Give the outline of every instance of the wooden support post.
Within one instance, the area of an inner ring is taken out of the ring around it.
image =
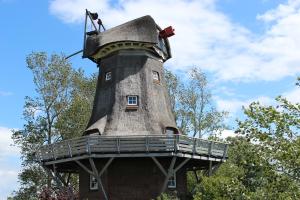
[[[51,170],[46,167],[42,166],[43,168],[46,172],[57,184],[59,188],[62,188],[62,184],[58,178],[58,177],[55,176],[55,171],[53,174]],[[53,169],[55,169],[55,166],[53,166]]]
[[[216,172],[221,165],[221,163],[219,163],[215,165],[212,169],[212,175]]]
[[[71,176],[71,173],[68,173],[67,181],[67,185],[69,185]]]
[[[100,178],[102,176],[105,171],[114,159],[115,158],[110,158],[103,168],[102,169],[99,174]]]
[[[96,176],[96,174],[94,174],[94,172],[90,170],[84,165],[79,161],[77,160],[75,160],[76,163],[88,173],[91,175]]]
[[[200,179],[199,178],[196,170],[193,170],[196,180],[197,183],[201,182],[200,181]]]
[[[208,176],[210,177],[212,174],[212,161],[210,159],[209,163]]]
[[[196,183],[193,188],[191,192],[192,196],[194,194],[196,190],[197,184],[199,184],[201,180],[199,178],[196,170],[193,170],[195,178],[196,178]]]
[[[104,196],[104,199],[107,200],[108,200],[108,198],[104,188],[99,174],[94,162],[92,158],[89,158],[89,161],[95,175],[96,175],[95,178],[97,179],[98,185],[100,185],[102,192]]]
[[[68,185],[64,178],[58,173],[56,171],[55,175],[66,188]]]
[[[174,172],[174,167],[176,160],[177,157],[174,156],[172,159],[171,163],[168,170],[167,176],[165,178],[165,182],[164,180],[163,186],[161,192],[162,194],[166,189],[167,185],[170,178]]]
[[[168,175],[166,171],[163,167],[155,157],[151,157],[161,171],[166,177]]]
[[[174,174],[175,173],[188,162],[191,158],[186,158],[183,162],[178,165],[174,170]]]

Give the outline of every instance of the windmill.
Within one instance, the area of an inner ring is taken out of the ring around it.
[[[209,176],[227,159],[228,144],[188,137],[181,134],[177,127],[170,103],[165,81],[163,63],[171,57],[171,50],[168,38],[174,35],[174,30],[171,26],[164,29],[160,28],[151,16],[144,16],[125,23],[107,30],[104,27],[97,13],[92,13],[86,10],[85,21],[83,50],[76,52],[68,57],[81,53],[83,58],[87,58],[96,63],[100,68],[92,113],[82,137],[43,146],[37,152],[37,157],[42,166],[55,176],[59,176],[59,173],[79,173],[80,199],[128,199],[147,200],[155,198],[163,192],[176,192],[180,199],[186,199],[187,193],[187,171],[206,170]],[[86,27],[89,18],[94,30],[88,32]],[[94,22],[98,21],[98,28]]]

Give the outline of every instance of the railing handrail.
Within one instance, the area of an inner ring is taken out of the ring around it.
[[[180,134],[174,135],[163,135],[154,134],[150,135],[88,135],[74,138],[63,140],[50,144],[45,144],[40,147],[55,145],[61,143],[65,143],[69,141],[85,140],[85,138],[121,138],[119,139],[126,138],[142,138],[149,137],[147,138],[156,137],[165,137],[163,138],[172,137],[176,137],[183,138],[194,139],[202,141],[211,142],[215,143],[226,144],[228,145],[229,143],[218,141],[211,140],[207,139],[192,137],[190,137],[186,135],[178,135]]]
[[[145,152],[147,153],[156,151],[165,152],[186,152],[190,154],[203,154],[209,156],[214,156],[221,157],[223,160],[227,155],[228,144],[216,141],[194,138],[183,135],[131,135],[123,136],[125,135],[112,136],[90,135],[62,141],[55,143],[42,146],[37,150],[37,155],[40,156],[38,160],[56,159],[59,157],[72,157],[75,155],[84,153],[88,154],[95,153],[115,153],[119,154],[125,152]]]

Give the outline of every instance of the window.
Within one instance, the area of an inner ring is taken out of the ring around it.
[[[152,74],[154,82],[160,82],[160,80],[159,73],[156,71],[152,71]]]
[[[90,190],[98,190],[98,184],[97,180],[94,176],[90,175]]]
[[[173,172],[173,175],[169,178],[168,183],[168,188],[176,188],[176,173]]]
[[[127,96],[127,105],[130,106],[137,106],[138,104],[138,96]]]
[[[112,76],[112,72],[108,71],[110,72],[106,72],[105,75],[105,81],[107,81],[111,80]]]

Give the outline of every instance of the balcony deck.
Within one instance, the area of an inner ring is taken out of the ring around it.
[[[210,160],[218,162],[224,162],[227,158],[228,144],[219,142],[188,137],[181,135],[173,135],[169,136],[165,135],[146,135],[124,136],[102,136],[86,136],[69,140],[66,140],[49,145],[41,146],[36,152],[36,159],[40,162],[46,165],[48,164],[59,163],[88,158],[90,157],[97,158],[122,157],[162,157],[173,156],[204,160]]]

